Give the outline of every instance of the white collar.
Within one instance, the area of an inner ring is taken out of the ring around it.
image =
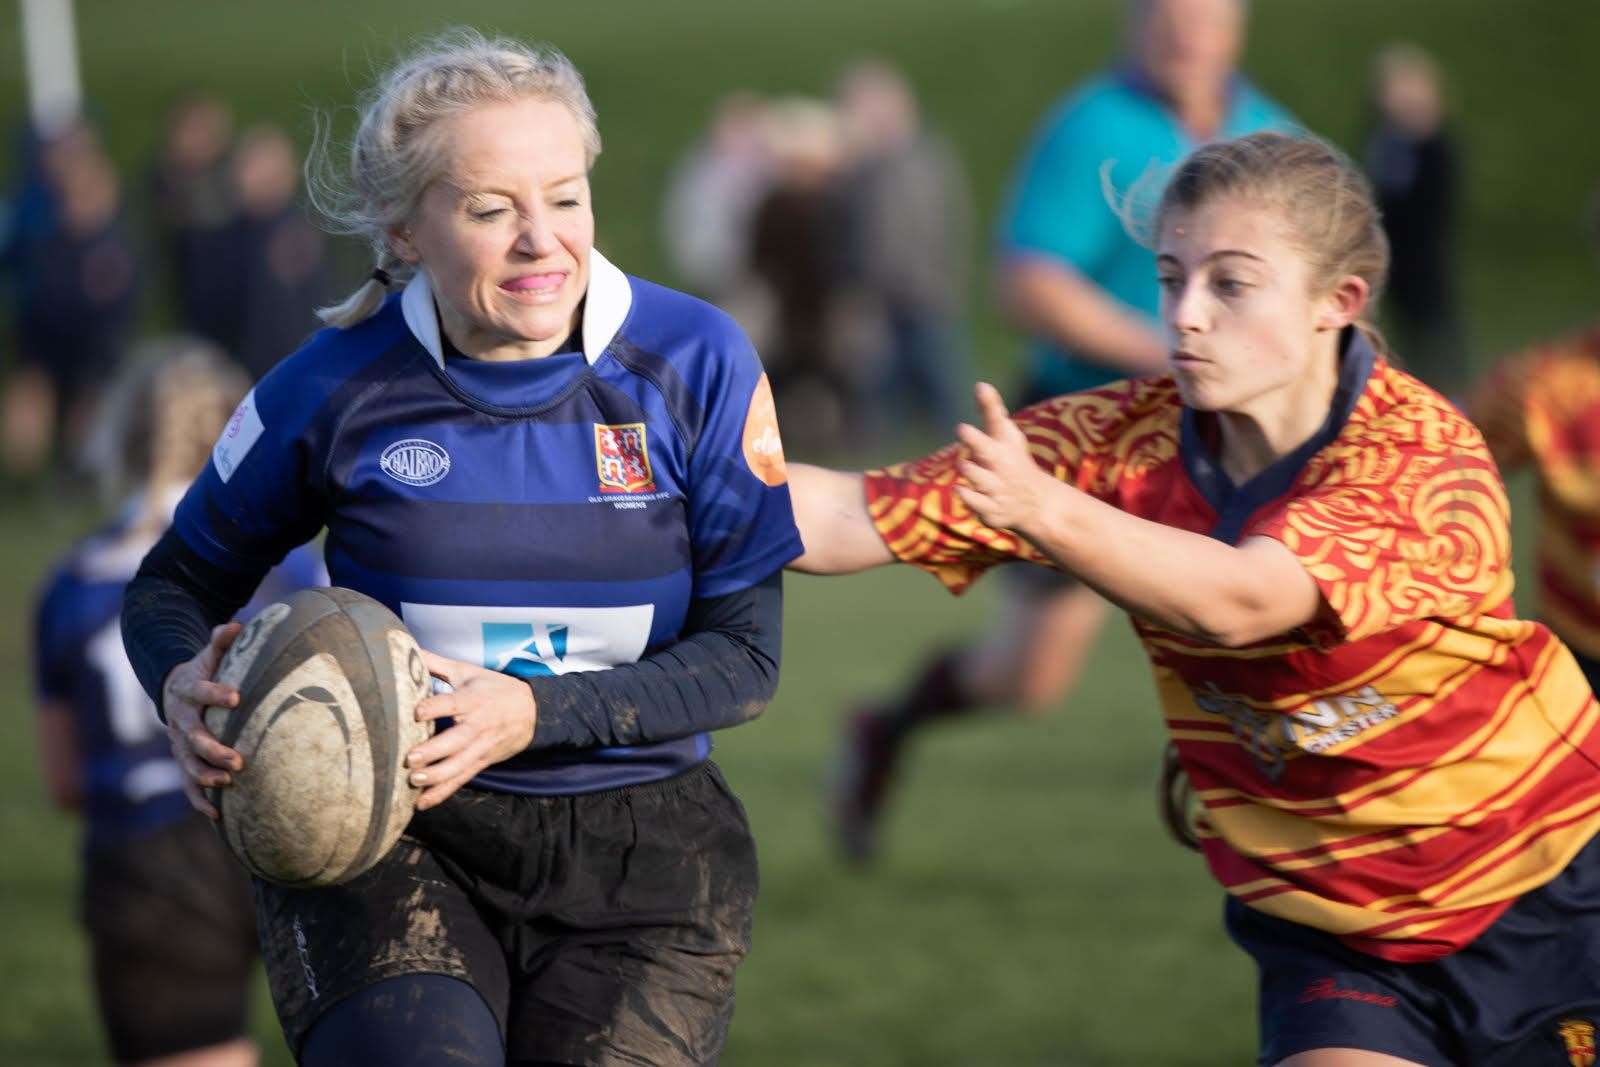
[[[582,330],[583,353],[588,364],[594,364],[619,331],[631,307],[632,291],[626,275],[602,255],[598,249],[590,248],[589,281],[584,307]],[[412,334],[438,363],[443,364],[443,349],[431,285],[425,270],[419,268],[402,293],[401,306],[404,319]]]

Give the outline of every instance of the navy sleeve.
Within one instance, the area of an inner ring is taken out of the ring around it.
[[[751,344],[730,320],[720,324],[719,335],[712,338],[712,355],[691,371],[697,378],[705,419],[689,460],[688,517],[695,575],[694,597],[717,598],[760,581],[803,552],[791,505],[782,446],[771,387]]]
[[[161,699],[163,683],[172,669],[190,658],[209,642],[211,629],[233,617],[248,600],[268,568],[239,571],[217,566],[190,546],[174,529],[169,529],[150,551],[125,591],[121,620],[123,640],[130,662],[141,684],[155,703],[159,717],[166,721]]]
[[[782,569],[756,583],[720,597],[692,600],[681,639],[667,648],[634,662],[598,671],[529,678],[538,709],[532,750],[638,745],[672,740],[749,721],[759,715],[776,691],[781,647]]]
[[[36,698],[40,704],[48,701],[61,702],[68,699],[76,666],[67,651],[71,646],[64,606],[69,598],[68,584],[70,580],[64,573],[58,573],[40,596],[34,616],[34,685]]]

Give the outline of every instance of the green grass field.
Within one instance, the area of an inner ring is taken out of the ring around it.
[[[752,813],[765,869],[755,951],[740,977],[739,1007],[726,1062],[738,1065],[1231,1065],[1252,1062],[1254,1017],[1250,970],[1220,931],[1220,896],[1196,858],[1165,842],[1154,816],[1152,786],[1160,740],[1152,686],[1125,624],[1108,629],[1071,704],[1037,723],[996,716],[929,736],[918,752],[880,869],[862,875],[836,864],[821,822],[821,792],[842,707],[891,683],[928,648],[986,626],[994,589],[954,601],[908,570],[845,580],[791,579],[782,692],[761,722],[719,738],[719,759]],[[460,0],[447,19],[560,43],[588,73],[607,145],[595,176],[602,248],[631,271],[660,275],[654,212],[662,177],[719,92],[740,86],[775,92],[818,92],[850,56],[875,51],[903,64],[967,159],[986,223],[1032,122],[1056,94],[1101,63],[1116,33],[1118,4],[1083,0],[815,0],[811,3],[616,0],[588,5]],[[1588,104],[1600,96],[1591,44],[1600,36],[1600,6],[1584,0],[1266,0],[1255,5],[1249,69],[1312,127],[1351,147],[1359,143],[1366,58],[1379,43],[1406,37],[1433,49],[1450,72],[1470,168],[1464,248],[1473,362],[1591,317],[1596,279],[1577,220],[1600,167]],[[186,86],[214,87],[250,119],[275,118],[307,136],[309,105],[341,105],[400,41],[445,24],[438,7],[404,0],[323,5],[300,0],[228,5],[90,0],[79,4],[84,75],[118,160],[141,174],[166,99]],[[0,976],[0,1064],[88,1064],[104,1058],[87,1000],[84,946],[74,920],[74,828],[41,801],[26,686],[29,597],[48,560],[93,519],[89,508],[31,497],[0,512]],[[10,122],[23,107],[13,7],[0,27],[0,120]],[[979,364],[1003,378],[1017,349],[978,298]],[[289,1062],[263,996],[255,1025],[271,1063]],[[1519,521],[1518,558],[1528,549],[1526,514]]]

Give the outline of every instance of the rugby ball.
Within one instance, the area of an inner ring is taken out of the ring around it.
[[[224,656],[215,677],[241,694],[237,708],[206,708],[205,724],[221,742],[239,751],[245,763],[229,785],[206,791],[220,815],[219,832],[240,862],[257,876],[289,887],[317,887],[345,882],[373,866],[392,848],[412,815],[418,790],[410,786],[403,762],[408,751],[431,735],[432,724],[415,722],[414,708],[431,689],[419,648],[398,617],[380,603],[353,590],[335,587],[302,590],[251,618]]]

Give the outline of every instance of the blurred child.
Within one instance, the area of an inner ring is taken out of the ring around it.
[[[173,509],[249,384],[243,372],[201,341],[174,338],[148,344],[112,388],[95,450],[104,490],[123,500],[114,520],[73,547],[56,567],[39,597],[35,628],[37,718],[43,775],[53,802],[84,817],[81,917],[89,937],[97,1007],[113,1057],[121,1064],[163,1062],[181,1056],[184,1067],[249,1067],[258,1057],[244,1026],[257,940],[248,881],[205,819],[187,807],[165,732],[128,662],[118,628],[124,586],[170,520]],[[286,561],[250,612],[293,588],[326,582],[315,550],[301,548]]]

